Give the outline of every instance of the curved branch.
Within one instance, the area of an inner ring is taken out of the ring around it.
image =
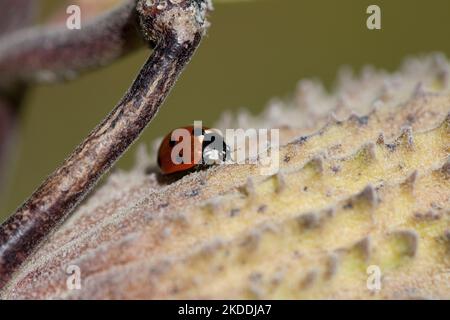
[[[51,82],[63,79],[71,79],[80,72],[110,63],[134,49],[143,45],[142,38],[138,26],[138,20],[136,12],[136,0],[126,0],[125,3],[94,19],[79,30],[70,30],[64,27],[37,27],[20,30],[0,39],[0,87],[8,88],[18,82]]]
[[[209,8],[207,0],[186,0],[167,2],[163,0],[150,1],[140,0],[137,7],[143,30],[148,41],[158,43],[153,53],[124,97],[107,117],[72,154],[5,223],[0,228],[0,289],[8,282],[12,275],[42,240],[59,224],[63,221],[72,210],[84,197],[99,179],[134,141],[153,118],[180,74],[193,55],[205,31],[207,24],[205,16]]]

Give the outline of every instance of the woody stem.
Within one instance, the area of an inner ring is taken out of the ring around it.
[[[112,111],[88,136],[74,151],[66,161],[51,175],[44,182],[32,195],[0,228],[0,289],[4,287],[18,268],[33,251],[40,242],[59,224],[64,220],[76,205],[80,202],[99,179],[136,139],[153,118],[183,69],[189,61],[199,44],[203,34],[197,29],[188,42],[180,43],[175,34],[168,32],[159,41],[151,56],[140,71],[138,76],[128,91],[119,103]]]

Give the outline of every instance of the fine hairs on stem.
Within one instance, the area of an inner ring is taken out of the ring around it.
[[[199,44],[208,26],[206,16],[211,7],[208,0],[140,0],[133,2],[135,6],[133,10],[138,20],[137,24],[146,42],[155,47],[153,53],[140,71],[127,93],[112,111],[73,152],[55,172],[49,176],[31,196],[0,228],[0,289],[6,285],[14,273],[45,237],[59,225],[85,196],[100,178],[135,140],[155,115],[182,71],[191,58]]]

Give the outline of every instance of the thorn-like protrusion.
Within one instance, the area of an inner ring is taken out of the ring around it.
[[[387,102],[391,100],[394,96],[394,89],[392,84],[388,82],[385,82],[382,87],[381,92],[377,99],[375,100],[379,100],[383,102]]]
[[[319,82],[310,79],[306,79],[299,82],[297,87],[296,94],[296,98],[295,96],[297,106],[302,109],[306,111],[311,111],[314,106],[314,102],[318,96],[322,95],[324,90],[323,85]]]
[[[447,159],[447,160],[441,168],[440,171],[443,175],[446,180],[449,180],[450,178],[450,155]]]
[[[284,173],[280,171],[275,175],[275,178],[276,184],[275,191],[276,193],[280,193],[284,191],[286,188],[286,178]]]
[[[426,91],[424,85],[422,81],[420,81],[420,83],[419,81],[413,90],[412,97],[414,99],[425,97],[424,96],[426,95]]]
[[[311,136],[299,136],[301,137],[297,138],[291,142],[293,143],[291,144],[302,145],[311,138],[309,137]]]
[[[313,229],[319,227],[321,223],[321,218],[319,213],[317,212],[309,212],[311,213],[300,214],[302,215],[298,216],[297,220],[301,227],[307,229]]]
[[[279,232],[278,228],[275,224],[267,222],[261,225],[250,230],[242,239],[239,244],[243,251],[243,257],[246,258],[249,253],[255,252],[258,248],[264,235],[269,234],[275,234]]]
[[[339,262],[340,257],[339,257],[338,253],[332,252],[327,256],[325,274],[324,272],[324,277],[325,279],[329,279],[336,275],[338,270]]]
[[[441,70],[438,75],[438,81],[440,81],[442,86],[444,89],[448,87],[450,82],[450,73],[448,69],[444,69],[446,70]]]
[[[358,157],[363,157],[364,159],[365,160],[369,162],[376,160],[376,147],[375,143],[371,142],[367,142],[369,143],[364,144],[358,152]]]
[[[450,254],[450,229],[449,229],[445,231],[443,236],[444,242],[446,246],[447,252],[448,253]]]
[[[449,229],[445,231],[444,234],[445,239],[450,242],[450,229]]]
[[[399,144],[408,148],[409,149],[415,148],[414,147],[414,141],[412,127],[408,126],[406,126],[401,129],[401,133],[397,140]]]
[[[253,298],[260,299],[264,296],[264,291],[262,285],[262,274],[257,272],[253,272],[249,277],[249,281],[250,283],[248,289]]]
[[[337,112],[341,111],[348,110],[350,104],[348,95],[344,94],[341,94],[337,99],[337,101],[334,110]]]
[[[341,123],[341,122],[338,118],[335,112],[331,112],[329,116],[328,117],[327,125],[328,127],[331,126],[336,125]]]
[[[399,136],[391,143],[385,144],[386,147],[392,152],[394,152],[398,146],[403,146],[410,150],[414,150],[414,139],[412,129],[412,127],[408,126],[406,126],[401,129],[401,132]]]
[[[253,229],[247,236],[246,234],[245,238],[241,241],[240,245],[244,250],[246,252],[254,252],[259,246],[261,239],[262,235],[260,230]]]
[[[443,125],[448,129],[446,130],[450,130],[450,112],[448,112],[446,117],[443,122]]]
[[[381,132],[378,136],[378,137],[376,141],[377,144],[380,145],[384,145],[385,143],[385,137],[384,133]]]
[[[317,280],[319,275],[319,271],[317,269],[313,269],[312,271],[311,269],[301,281],[300,285],[301,289],[306,289],[310,288],[314,285]]]
[[[334,206],[332,207],[331,207],[327,209],[325,209],[325,215],[329,218],[334,218],[336,216],[336,212],[337,210],[335,206]]]
[[[310,167],[314,169],[317,173],[322,174],[324,170],[324,163],[323,156],[321,155],[316,155],[304,166],[306,167]]]
[[[366,203],[372,208],[376,207],[378,205],[379,201],[379,200],[376,189],[370,184],[369,184],[359,193],[351,198],[351,201],[350,199],[351,204],[362,203]]]
[[[418,170],[414,170],[404,181],[401,185],[407,189],[409,191],[414,191],[414,187],[418,177]]]
[[[419,236],[418,235],[416,231],[412,230],[398,230],[400,231],[395,231],[390,234],[404,242],[405,246],[405,251],[403,252],[405,256],[411,257],[415,257],[417,253],[418,249]]]
[[[435,67],[437,71],[437,80],[441,82],[442,89],[446,89],[447,88],[450,81],[450,74],[449,76],[450,70],[449,65],[445,56],[438,54],[433,57],[433,62]]]
[[[415,212],[414,214],[414,218],[417,220],[424,221],[431,221],[438,220],[442,217],[441,213],[436,210],[432,209],[429,210],[424,213],[419,212]]]
[[[368,124],[369,118],[368,116],[360,116],[353,111],[352,111],[348,119],[349,123],[350,122],[356,123],[359,126],[364,126]]]
[[[254,179],[253,177],[248,177],[246,182],[244,186],[243,185],[243,190],[245,194],[249,197],[252,197],[256,195],[256,189]]]
[[[223,239],[218,237],[213,239],[205,245],[199,250],[198,255],[199,257],[208,258],[213,256],[217,251],[226,247],[228,243]]]
[[[353,249],[355,249],[360,252],[365,262],[369,261],[370,257],[371,257],[372,247],[372,241],[369,235],[359,241],[353,245]]]
[[[222,211],[224,207],[223,204],[222,198],[220,197],[215,197],[211,199],[206,203],[207,210],[208,209],[211,213],[215,214]]]
[[[372,142],[369,143],[364,146],[364,147],[370,160],[375,160],[376,158],[376,145]]]
[[[276,271],[271,278],[270,283],[274,286],[278,286],[282,283],[285,278],[286,275],[284,271],[278,270],[280,271]]]

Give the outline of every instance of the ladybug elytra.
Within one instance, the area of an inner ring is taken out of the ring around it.
[[[158,164],[163,174],[169,174],[183,172],[188,172],[217,163],[222,163],[228,159],[229,155],[229,149],[220,133],[213,129],[202,127],[186,126],[172,131],[163,138],[158,151]]]

